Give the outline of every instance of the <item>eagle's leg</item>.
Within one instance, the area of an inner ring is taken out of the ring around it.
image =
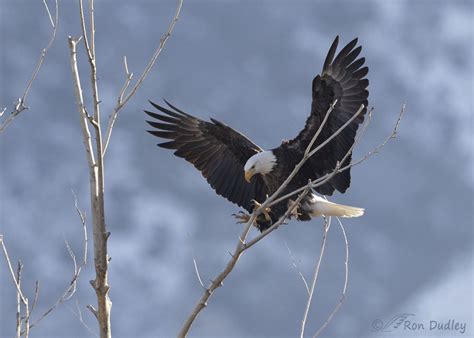
[[[268,222],[272,222],[272,220],[269,214],[269,212],[272,210],[268,207],[266,207],[263,211],[262,209],[262,213],[264,216],[266,221]],[[257,201],[253,199],[252,201],[254,204],[254,210],[260,208],[261,206],[261,204]]]
[[[247,223],[250,219],[250,215],[242,211],[240,211],[236,214],[232,214],[236,219],[237,220],[237,224]]]

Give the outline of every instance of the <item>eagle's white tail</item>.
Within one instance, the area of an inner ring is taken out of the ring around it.
[[[330,202],[318,196],[313,195],[310,201],[311,209],[310,214],[313,216],[327,216],[352,217],[358,217],[364,215],[364,209]]]

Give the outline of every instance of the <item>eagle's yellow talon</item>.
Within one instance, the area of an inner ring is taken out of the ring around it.
[[[272,220],[269,214],[271,212],[271,208],[267,207],[263,210],[262,211],[263,216],[264,214],[265,219],[267,222],[271,222]],[[254,210],[255,210],[261,207],[263,205],[257,201],[253,199],[254,200],[250,200],[254,203]]]
[[[246,213],[242,212],[244,211],[240,211],[236,214],[232,214],[237,220],[237,222],[235,223],[240,224],[247,223],[250,219],[250,215]]]

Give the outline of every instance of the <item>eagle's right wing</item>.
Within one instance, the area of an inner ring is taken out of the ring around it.
[[[215,191],[220,195],[251,212],[253,208],[252,200],[263,201],[266,197],[267,189],[260,175],[255,175],[249,184],[244,179],[244,166],[248,158],[261,151],[261,148],[256,145],[243,135],[230,127],[216,120],[211,118],[211,122],[203,121],[176,108],[165,100],[170,109],[165,108],[150,101],[153,106],[162,113],[157,113],[145,111],[150,117],[160,121],[146,121],[157,130],[148,130],[152,135],[171,140],[157,145],[161,147],[176,150],[174,154],[185,159],[197,168]]]

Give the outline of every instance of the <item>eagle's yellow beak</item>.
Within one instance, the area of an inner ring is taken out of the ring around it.
[[[245,171],[245,179],[249,184],[251,181],[252,176],[253,178],[254,172],[252,170],[248,170],[250,171]]]

